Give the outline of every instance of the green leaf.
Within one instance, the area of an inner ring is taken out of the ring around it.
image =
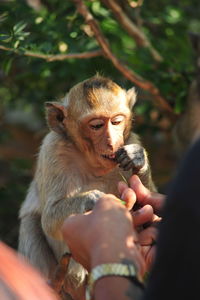
[[[14,44],[14,49],[17,49],[20,43],[20,41],[18,39]]]
[[[121,204],[126,205],[126,202],[120,199]]]
[[[91,8],[93,12],[97,15],[102,16],[106,18],[109,17],[109,11],[105,9],[105,8],[101,6],[99,0],[98,2],[94,2],[93,1],[92,6]]]
[[[0,23],[2,23],[7,20],[8,16],[8,12],[7,11],[1,14],[0,15]]]
[[[0,41],[2,41],[6,43],[10,42],[12,39],[12,37],[10,35],[6,34],[0,34]]]
[[[14,33],[15,35],[18,34],[23,31],[23,29],[28,25],[22,21],[20,21],[20,22],[16,24],[13,28]]]
[[[12,64],[14,58],[10,58],[6,60],[4,60],[3,65],[2,67],[5,74],[8,75],[9,72],[11,68]]]

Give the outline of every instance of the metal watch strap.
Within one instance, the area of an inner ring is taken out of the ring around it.
[[[86,300],[90,300],[91,299],[91,295],[93,291],[94,283],[99,279],[103,277],[109,276],[113,276],[132,277],[137,277],[137,271],[133,263],[109,263],[107,264],[102,264],[95,267],[94,267],[89,275],[88,280],[88,284],[86,290]]]

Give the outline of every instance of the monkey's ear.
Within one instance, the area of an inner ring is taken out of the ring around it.
[[[127,98],[128,104],[130,109],[133,109],[131,108],[135,105],[136,101],[136,97],[137,95],[134,87],[130,88],[129,90],[127,90],[126,94],[127,92]]]
[[[49,128],[58,133],[62,133],[67,129],[65,129],[63,121],[64,119],[67,115],[66,108],[61,103],[57,102],[47,102],[45,103],[46,113],[46,117]]]

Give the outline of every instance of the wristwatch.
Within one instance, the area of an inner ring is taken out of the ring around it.
[[[104,264],[98,265],[92,269],[91,273],[89,274],[87,287],[86,288],[86,300],[91,300],[92,298],[93,291],[94,285],[96,281],[103,277],[110,276],[117,276],[128,277],[129,279],[133,278],[137,280],[138,282],[136,268],[133,263],[107,263],[109,264]]]

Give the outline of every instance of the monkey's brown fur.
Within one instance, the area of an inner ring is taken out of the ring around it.
[[[65,218],[72,214],[82,213],[90,209],[103,193],[111,193],[119,197],[116,184],[122,179],[120,173],[127,179],[131,176],[132,170],[124,171],[119,168],[116,152],[122,148],[126,159],[122,161],[121,166],[128,163],[137,164],[138,158],[137,148],[140,143],[138,136],[130,131],[132,120],[132,108],[136,100],[135,89],[125,91],[109,79],[99,76],[95,76],[74,86],[62,102],[46,103],[47,115],[47,120],[51,131],[45,137],[39,152],[35,175],[20,211],[20,220],[19,251],[27,257],[29,261],[43,273],[46,277],[51,278],[57,263],[65,252],[69,251],[63,240],[60,228]],[[76,287],[84,281],[86,271],[79,265],[72,260],[66,278]],[[142,162],[138,169],[138,174],[145,185],[154,191],[154,185],[151,178],[151,173],[145,150]],[[129,153],[132,148],[137,149],[130,153],[130,158]]]

